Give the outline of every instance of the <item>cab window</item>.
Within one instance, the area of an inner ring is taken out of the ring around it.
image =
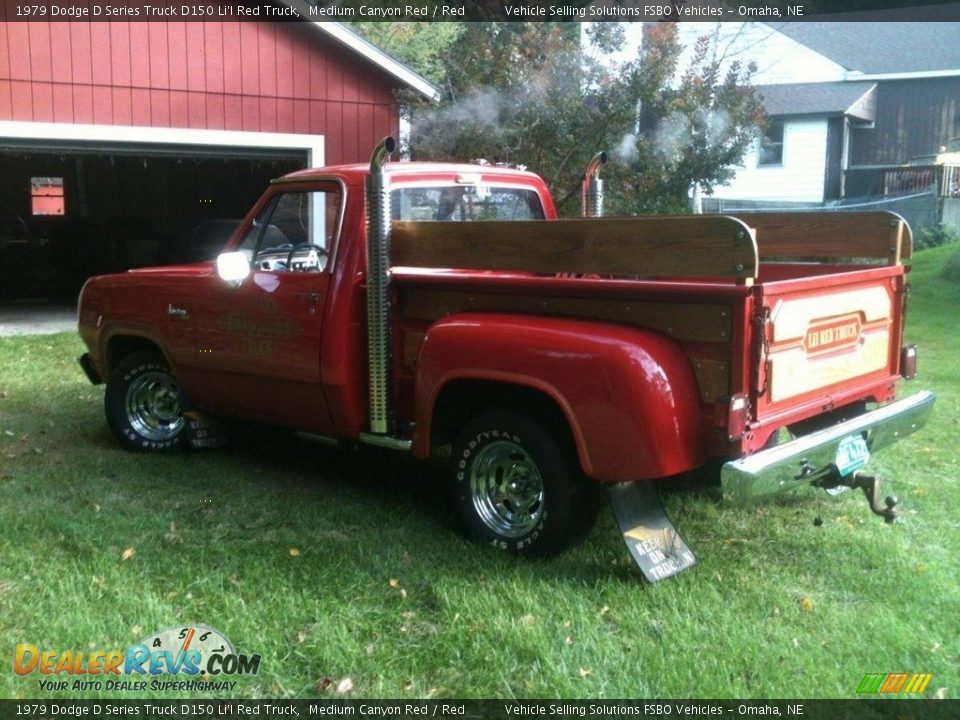
[[[342,199],[339,189],[284,192],[274,197],[263,210],[246,233],[238,249],[245,252],[257,269],[284,272],[321,272],[327,269],[329,256],[336,244]]]
[[[450,221],[463,222],[489,220],[541,220],[545,217],[540,197],[535,191],[524,188],[509,188],[477,184],[399,188],[392,191],[392,215],[394,220],[413,221]]]

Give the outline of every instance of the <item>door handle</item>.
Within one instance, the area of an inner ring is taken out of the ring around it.
[[[294,298],[300,301],[303,301],[309,304],[314,305],[318,303],[320,298],[319,293],[313,292],[307,293],[295,293]]]

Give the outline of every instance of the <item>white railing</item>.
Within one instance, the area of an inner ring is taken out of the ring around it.
[[[960,198],[960,165],[943,165],[939,187],[941,197],[950,198]]]

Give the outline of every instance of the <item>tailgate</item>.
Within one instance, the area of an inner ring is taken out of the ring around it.
[[[757,421],[762,424],[773,423],[780,419],[795,421],[798,414],[811,415],[860,400],[887,400],[893,397],[893,381],[899,372],[899,356],[902,328],[904,275],[901,265],[879,268],[869,268],[813,277],[764,283],[758,287],[758,333],[756,379],[753,390]]]

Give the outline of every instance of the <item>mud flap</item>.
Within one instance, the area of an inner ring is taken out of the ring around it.
[[[216,417],[207,415],[198,411],[192,410],[184,413],[186,421],[186,435],[189,446],[195,449],[216,448],[226,446],[228,442],[227,434],[222,422]]]
[[[670,577],[695,564],[696,558],[676,529],[664,509],[652,482],[617,483],[609,487],[608,494],[621,531],[630,553],[648,581],[655,582]]]

